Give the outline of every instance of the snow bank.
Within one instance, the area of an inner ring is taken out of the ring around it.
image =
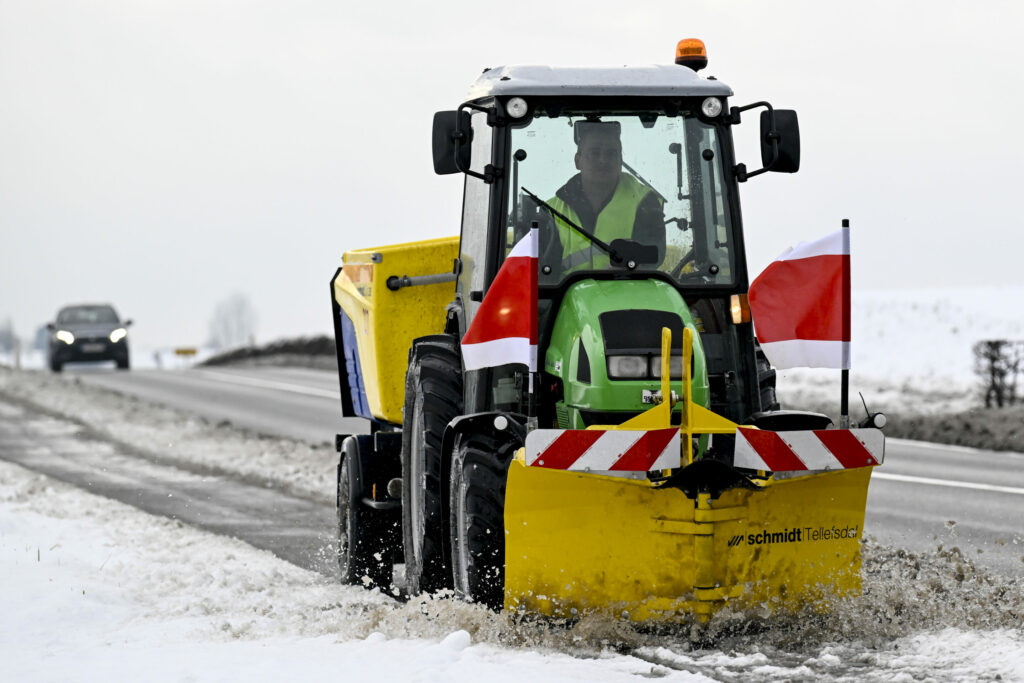
[[[626,681],[649,675],[677,681],[710,680],[605,651],[581,659],[553,651],[520,651],[477,640],[466,630],[452,625],[452,620],[431,618],[428,602],[400,606],[378,593],[337,585],[238,541],[209,534],[73,488],[0,461],[0,600],[4,606],[0,620],[0,656],[6,680],[283,680],[520,681],[526,679],[576,681]],[[503,620],[481,609],[465,605],[466,611],[478,613],[477,624],[497,627]],[[473,629],[473,618],[462,618],[461,623]]]

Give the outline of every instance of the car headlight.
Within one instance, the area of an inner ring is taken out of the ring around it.
[[[110,333],[109,338],[112,343],[116,343],[127,336],[127,330],[124,328],[119,328],[114,330]]]
[[[670,379],[682,379],[682,356],[671,356],[669,360],[669,375]],[[650,376],[655,379],[661,379],[661,356],[652,356],[650,363]]]
[[[75,339],[74,335],[70,331],[62,330],[58,330],[55,335],[57,339],[69,345],[73,344]]]
[[[610,378],[622,379],[629,378],[646,378],[648,374],[648,362],[646,356],[632,355],[620,355],[607,357],[608,365],[608,374]]]

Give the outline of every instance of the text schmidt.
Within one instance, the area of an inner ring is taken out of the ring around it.
[[[777,532],[765,531],[754,534],[748,534],[746,540],[748,545],[758,545],[809,541],[834,540],[854,538],[858,537],[859,526],[850,527],[808,527],[787,529]]]

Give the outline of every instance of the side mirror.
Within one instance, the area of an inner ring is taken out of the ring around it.
[[[470,113],[461,111],[445,111],[434,113],[432,139],[434,171],[440,175],[451,174],[470,169],[472,132]]]
[[[127,319],[122,322],[123,327],[128,327],[132,325],[133,324],[133,320],[131,319]]]
[[[56,330],[56,326],[54,322],[48,322],[46,325],[46,329],[52,332]]]
[[[792,110],[777,110],[772,111],[763,111],[760,115],[761,145],[762,165],[768,170],[774,172],[793,173],[799,171],[800,161],[800,145],[798,121],[796,112]],[[771,123],[772,115],[774,116],[775,132],[772,136]]]

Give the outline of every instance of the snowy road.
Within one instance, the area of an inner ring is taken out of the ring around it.
[[[885,465],[875,472],[869,494],[866,530],[884,543],[919,551],[932,550],[938,541],[957,546],[981,564],[1011,576],[1024,576],[1024,455],[990,452],[897,440],[887,442]],[[336,431],[347,433],[366,431],[365,421],[340,419],[337,379],[333,372],[298,368],[235,368],[197,369],[179,372],[144,371],[120,373],[80,366],[67,372],[87,383],[116,390],[270,434],[276,434],[308,441],[330,441]]]
[[[334,524],[334,511],[329,505],[275,490],[264,484],[244,481],[213,472],[210,468],[173,466],[96,438],[82,438],[83,432],[73,423],[29,411],[19,406],[0,402],[0,451],[4,459],[101,496],[124,502],[147,512],[244,541],[257,548],[264,549],[293,564],[332,577],[337,577],[331,535]]]
[[[309,441],[333,442],[334,433],[365,433],[368,429],[366,420],[342,418],[337,375],[314,369],[269,367],[251,368],[223,367],[177,371],[137,370],[130,373],[115,373],[104,367],[80,365],[67,367],[66,374],[93,385],[101,386],[200,414],[215,420],[226,420],[238,426],[261,432]]]
[[[981,570],[949,543],[917,553],[872,542],[864,544],[864,595],[835,604],[831,612],[764,618],[754,613],[722,614],[701,630],[640,631],[628,623],[585,619],[572,626],[521,621],[451,600],[418,599],[405,604],[338,583],[242,543],[197,529],[212,514],[246,530],[245,516],[273,511],[275,496],[261,497],[266,488],[330,509],[335,452],[322,444],[260,436],[222,423],[106,391],[70,377],[0,371],[0,455],[19,449],[28,460],[65,462],[57,468],[92,470],[84,486],[134,487],[129,478],[170,479],[171,498],[187,494],[198,522],[184,525],[90,494],[9,463],[0,463],[0,568],[7,580],[0,582],[0,657],[15,679],[52,680],[294,678],[335,681],[341,673],[356,679],[447,681],[511,680],[610,681],[662,678],[666,680],[1018,680],[1024,678],[1024,580]],[[216,474],[224,475],[234,493],[222,500]]]

